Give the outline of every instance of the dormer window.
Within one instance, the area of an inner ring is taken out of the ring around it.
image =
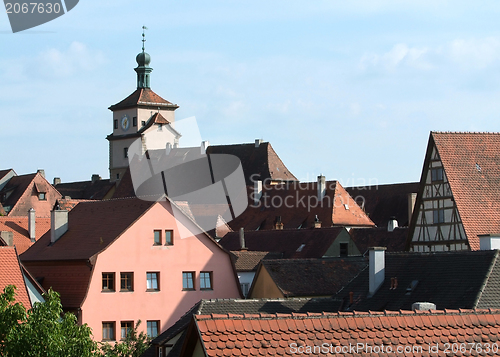
[[[44,192],[40,192],[38,195],[39,200],[46,200],[46,193]]]

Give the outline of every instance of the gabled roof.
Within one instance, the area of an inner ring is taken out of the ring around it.
[[[193,319],[193,315],[230,314],[258,314],[262,313],[271,314],[276,314],[305,313],[310,312],[317,313],[338,311],[339,301],[328,298],[295,298],[291,299],[224,299],[202,300],[196,304],[172,326],[153,340],[152,346],[142,357],[156,356],[154,346],[163,345],[183,331],[185,331]],[[179,356],[185,336],[180,338],[175,347],[177,351],[172,350],[167,357],[175,357]]]
[[[85,181],[61,183],[54,186],[62,195],[64,197],[70,196],[73,199],[85,199],[100,200],[104,199],[109,192],[116,184],[108,179],[102,180],[90,181]]]
[[[0,192],[0,198],[1,202],[4,207],[11,206],[9,207],[14,207],[19,200],[25,192],[34,179],[37,173],[32,173],[34,174],[30,174],[15,176],[12,177]],[[5,200],[2,200],[1,194],[11,192]]]
[[[255,251],[242,250],[238,251],[231,251],[232,257],[233,255],[236,270],[241,272],[245,271],[248,272],[252,271],[256,271],[259,264],[263,259],[276,259],[281,258],[282,254],[280,253],[265,252]]]
[[[28,217],[15,217],[5,216],[0,218],[0,231],[8,231],[13,232],[13,245],[16,247],[18,254],[24,253],[27,249],[33,245],[30,238],[28,230]],[[35,224],[35,239],[39,240],[44,234],[50,230],[50,218],[41,217],[37,217]]]
[[[253,185],[252,177],[254,175],[253,180],[267,181],[268,185],[270,180],[283,181],[297,181],[297,179],[287,168],[274,150],[269,142],[263,142],[257,147],[253,144],[214,145],[210,145],[207,149],[207,154],[226,154],[233,155],[239,158],[241,162],[247,185]]]
[[[352,228],[349,232],[351,238],[362,255],[371,247],[386,247],[388,252],[400,252],[405,251],[406,243],[409,231],[408,227],[396,228],[391,232],[386,229],[388,228],[380,227],[372,227],[368,228]]]
[[[445,356],[446,343],[450,352],[452,346],[468,345],[467,342],[478,343],[484,354],[483,346],[499,345],[497,333],[500,328],[500,310],[475,310],[440,311],[432,310],[430,312],[388,311],[381,313],[337,313],[309,314],[294,313],[290,314],[261,314],[239,315],[230,314],[210,315],[195,315],[188,332],[181,356],[191,357],[198,340],[202,345],[204,355],[212,357],[219,356],[302,355],[306,356],[333,355],[368,356],[421,356],[433,355]],[[438,353],[434,353],[429,347],[438,345]],[[404,347],[409,347],[412,352],[404,351]],[[418,345],[422,350],[414,350]],[[489,355],[495,354],[490,351]]]
[[[370,310],[379,311],[386,310],[411,309],[412,304],[416,302],[432,302],[440,309],[475,308],[486,283],[498,289],[500,282],[489,280],[490,270],[497,261],[498,251],[461,251],[457,252],[411,253],[385,253],[385,279],[380,287],[371,298],[367,298],[368,294],[369,280],[368,269],[364,270],[335,296],[344,300],[343,310],[349,310],[366,311]],[[391,278],[397,278],[397,285],[396,289],[391,289]],[[494,304],[487,307],[500,308],[500,300],[496,300]],[[353,292],[353,305],[349,304],[349,292]]]
[[[469,242],[470,249],[475,250],[479,249],[479,242],[478,235],[500,233],[500,219],[498,213],[500,209],[500,187],[499,183],[500,171],[500,133],[467,133],[431,132],[430,136],[426,164],[430,158],[430,152],[435,145],[443,166],[464,228]],[[429,165],[424,164],[423,178]]]
[[[5,287],[9,285],[13,285],[16,286],[15,294],[15,301],[23,304],[26,309],[30,309],[32,307],[28,292],[21,267],[15,247],[0,247],[0,292],[3,292]]]
[[[387,227],[388,222],[393,216],[397,219],[399,226],[409,226],[410,222],[408,201],[411,194],[417,194],[419,187],[419,182],[413,182],[411,183],[402,183],[370,186],[350,187],[345,188],[348,193],[360,204],[363,206],[364,210],[375,224],[379,227]]]
[[[245,231],[244,235],[245,239],[245,245],[249,251],[255,251],[281,253],[283,258],[320,258],[324,256],[335,240],[344,229],[343,227],[332,227],[328,228],[290,229],[283,230]],[[240,245],[239,232],[229,232],[218,242],[226,249],[232,251],[240,251]],[[302,245],[304,246],[299,250]]]
[[[64,234],[51,246],[50,241],[50,231],[41,237],[32,247],[21,256],[22,261],[80,260],[88,260],[108,246],[156,202],[146,201],[135,198],[128,199],[96,201],[81,202],[68,213],[68,231]]]
[[[149,88],[139,88],[123,100],[109,107],[110,110],[115,111],[121,109],[125,109],[137,106],[140,107],[152,107],[155,109],[158,107],[178,108],[178,106],[164,99],[158,95]]]
[[[329,296],[333,295],[337,292],[358,274],[363,269],[367,267],[367,261],[362,257],[356,257],[354,258],[334,258],[312,259],[287,259],[263,260],[254,280],[254,284],[259,275],[260,270],[265,268],[278,288],[285,297],[316,296]]]

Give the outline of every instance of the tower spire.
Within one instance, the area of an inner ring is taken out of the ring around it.
[[[149,54],[145,52],[145,30],[147,30],[147,26],[142,26],[143,31],[142,32],[142,52],[137,55],[136,58],[138,65],[134,70],[136,71],[137,75],[137,89],[144,88],[150,88],[150,74],[153,69],[149,65],[151,59]]]

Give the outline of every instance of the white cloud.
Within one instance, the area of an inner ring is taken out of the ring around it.
[[[427,61],[426,57],[430,49],[423,47],[425,48],[410,47],[406,44],[400,43],[393,46],[393,48],[389,51],[380,55],[375,53],[368,53],[363,56],[360,63],[362,69],[366,69],[370,67],[381,67],[387,70],[392,70],[398,67],[405,66],[411,67],[423,70],[431,69],[432,65]]]
[[[490,37],[480,39],[470,39],[466,40],[462,39],[457,39],[451,42],[448,47],[450,59],[463,67],[483,69],[494,64],[500,60],[500,41],[498,38]]]

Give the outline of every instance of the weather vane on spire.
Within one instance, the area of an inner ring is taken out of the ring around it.
[[[145,26],[142,26],[143,31],[142,32],[142,38],[143,36],[142,43],[143,41],[142,49],[143,53],[145,50],[145,40],[146,42],[145,35],[145,30],[149,29]]]

